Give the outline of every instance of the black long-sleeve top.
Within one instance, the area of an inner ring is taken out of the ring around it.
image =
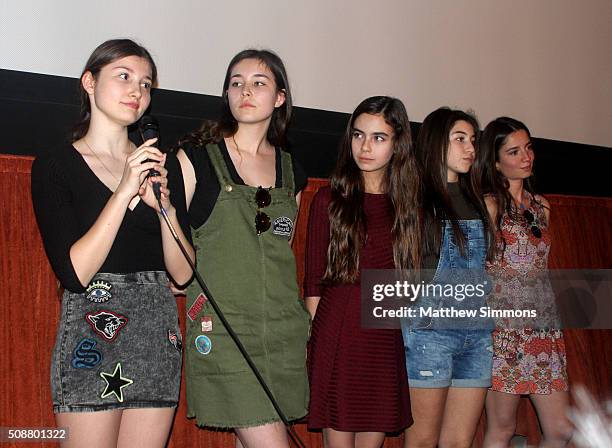
[[[36,159],[32,167],[32,198],[36,217],[47,255],[54,271],[63,286],[70,291],[83,292],[86,287],[79,282],[70,258],[70,247],[91,228],[112,195],[112,191],[102,183],[90,168],[81,155],[72,145],[66,145]],[[140,200],[133,211],[128,208],[109,253],[98,272],[121,273],[165,270],[161,237],[160,221],[155,211]],[[182,173],[176,155],[168,154],[165,166],[168,170],[168,187],[171,192],[171,201],[177,212],[177,218],[186,237],[190,238]]]

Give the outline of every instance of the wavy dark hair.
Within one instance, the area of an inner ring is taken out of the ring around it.
[[[508,136],[517,131],[524,130],[531,140],[531,133],[525,124],[518,120],[508,117],[498,117],[487,125],[482,133],[479,152],[474,167],[474,172],[479,177],[484,193],[492,195],[496,201],[498,213],[496,219],[497,229],[501,228],[504,212],[512,219],[519,220],[519,216],[509,191],[509,182],[496,167],[496,163],[499,162],[500,149],[506,142]],[[534,187],[535,179],[533,174],[523,182],[523,188],[528,191],[536,202],[543,206],[540,202],[535,199],[536,195]]]
[[[247,59],[254,59],[259,61],[271,71],[278,91],[282,91],[285,96],[285,101],[281,106],[274,109],[267,133],[267,139],[273,146],[286,147],[286,133],[292,114],[292,97],[285,67],[280,57],[271,50],[246,49],[235,55],[230,62],[227,69],[223,85],[221,115],[217,121],[208,120],[203,123],[199,130],[189,134],[179,140],[177,144],[179,148],[187,143],[203,147],[209,143],[218,142],[227,137],[233,136],[238,131],[238,123],[231,112],[228,96],[228,92],[232,69],[241,61]]]
[[[91,107],[88,94],[82,86],[81,79],[86,72],[90,72],[96,80],[102,68],[111,63],[119,59],[130,56],[137,56],[143,58],[150,64],[152,75],[152,83],[155,87],[157,83],[157,70],[156,65],[151,55],[147,49],[130,39],[113,39],[105,42],[98,46],[92,53],[87,61],[79,79],[78,90],[80,105],[79,121],[73,128],[70,135],[71,141],[75,141],[83,137],[87,132],[89,128],[91,116]]]
[[[455,239],[458,243],[461,253],[465,255],[466,247],[465,237],[459,226],[457,213],[452,204],[447,187],[448,150],[450,142],[449,138],[452,127],[459,121],[464,121],[470,124],[478,138],[479,126],[476,116],[463,111],[442,107],[429,114],[423,122],[419,131],[416,146],[416,157],[421,173],[423,184],[423,192],[422,201],[424,221],[423,232],[424,251],[428,253],[438,253],[440,247],[444,221],[447,220],[451,222]],[[469,173],[459,174],[459,188],[467,199],[476,209],[484,224],[487,244],[487,258],[492,259],[494,248],[494,233],[490,225],[478,177],[474,175],[474,171],[470,169]],[[473,145],[478,148],[478,139]]]
[[[412,269],[419,268],[421,263],[420,221],[418,209],[420,186],[418,171],[413,150],[410,125],[405,107],[399,99],[383,96],[375,96],[366,99],[359,104],[351,116],[340,145],[336,167],[331,179],[331,201],[329,206],[330,232],[330,242],[327,255],[327,268],[323,278],[325,283],[350,283],[357,280],[359,272],[359,255],[367,237],[367,230],[363,203],[365,190],[363,176],[352,155],[352,137],[355,120],[362,114],[380,115],[393,130],[393,154],[385,171],[382,185],[392,204],[394,214],[392,229],[394,265],[398,269]]]

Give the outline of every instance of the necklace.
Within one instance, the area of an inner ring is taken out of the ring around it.
[[[234,144],[238,153],[240,154],[242,152],[238,146],[234,135],[232,135],[232,141]]]
[[[248,151],[241,149],[238,145],[235,139],[235,137],[236,136],[232,135],[231,139],[236,148],[237,152],[241,155],[243,152],[247,152],[248,154]],[[261,141],[258,146],[257,149],[259,151],[262,146],[263,145],[265,149],[264,141]]]
[[[242,152],[238,146],[235,139],[234,135],[232,135],[232,140],[236,148],[239,158],[238,164],[238,168],[240,168],[242,164],[243,160],[242,156]]]
[[[107,172],[118,182],[120,182],[120,179],[116,177],[112,171],[108,168],[97,154],[93,149],[87,142],[85,138],[83,138],[83,141],[87,147]]]
[[[248,152],[240,148],[237,143],[233,134],[232,136],[232,141],[236,148],[236,153],[237,151],[239,158],[240,156],[240,165],[242,162],[243,157],[242,154],[243,152],[247,152],[248,155]]]

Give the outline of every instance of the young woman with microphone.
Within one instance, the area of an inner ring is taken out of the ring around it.
[[[32,169],[32,197],[38,223],[49,260],[64,290],[60,319],[51,367],[52,397],[57,426],[68,428],[69,438],[62,446],[111,447],[164,447],[178,400],[181,363],[181,339],[175,300],[168,286],[168,274],[180,285],[191,279],[191,269],[161,218],[152,185],[160,184],[160,199],[189,253],[194,254],[185,236],[188,230],[181,173],[176,159],[154,148],[155,139],[146,140],[139,148],[128,139],[128,127],[138,121],[149,105],[151,89],[156,84],[156,66],[148,51],[129,39],[106,41],[95,49],[87,62],[80,79],[81,119],[74,131],[71,144],[37,158]],[[148,176],[151,170],[158,171],[158,176]]]

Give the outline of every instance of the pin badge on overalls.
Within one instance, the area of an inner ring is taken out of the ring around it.
[[[284,216],[280,216],[273,221],[272,226],[274,234],[282,236],[290,237],[292,233],[293,229],[293,221],[289,218]]]
[[[208,300],[204,293],[200,293],[196,299],[187,311],[187,315],[189,319],[193,322],[195,322],[197,316],[200,312]]]
[[[213,328],[212,316],[203,316],[201,319],[201,331],[204,332],[212,332]]]
[[[209,337],[205,335],[198,335],[200,336],[196,337],[195,342],[196,349],[200,354],[204,355],[208,355],[211,351],[212,347],[212,343]]]

